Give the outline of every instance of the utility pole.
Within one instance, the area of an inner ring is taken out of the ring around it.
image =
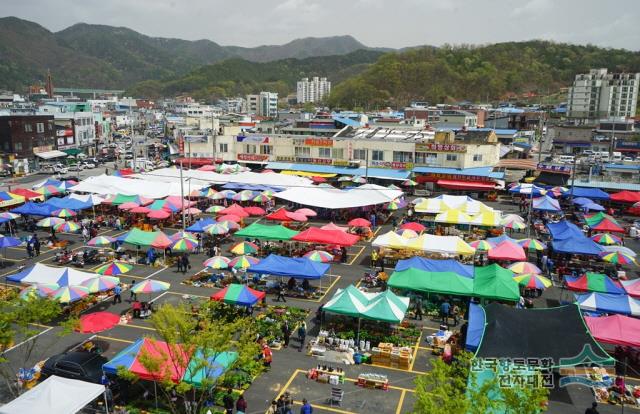
[[[576,167],[577,157],[574,157],[572,168],[572,172],[571,187],[570,198],[570,202],[573,203],[574,189],[575,185],[575,181]]]
[[[369,181],[368,180],[368,173],[369,155],[369,150],[367,147],[365,151],[366,155],[365,166],[365,180]]]
[[[184,193],[183,172],[183,163],[181,159],[180,164],[180,177],[181,197],[181,203],[182,223],[182,227],[183,233],[185,230],[185,226],[186,218],[185,220],[184,199]]]

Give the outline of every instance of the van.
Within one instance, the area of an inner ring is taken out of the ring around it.
[[[618,162],[622,161],[622,156],[621,152],[613,152],[611,161],[614,162]]]
[[[563,155],[559,157],[559,162],[561,163],[568,164],[572,164],[574,161],[575,157],[570,155]]]

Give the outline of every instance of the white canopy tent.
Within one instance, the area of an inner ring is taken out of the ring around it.
[[[277,198],[304,205],[315,207],[331,209],[351,208],[375,205],[389,202],[401,196],[403,192],[399,190],[394,190],[374,184],[366,184],[359,187],[348,190],[343,190],[332,188],[315,187],[301,188],[291,188],[285,191],[275,194]]]
[[[182,195],[180,182],[170,182],[154,179],[146,178],[142,179],[108,176],[103,174],[99,176],[89,177],[81,182],[77,185],[70,188],[70,191],[77,192],[83,192],[95,194],[110,195],[120,194],[127,195],[138,195],[149,198],[158,199],[164,198],[168,196],[178,196]],[[190,187],[191,191],[200,189],[204,186],[191,182]],[[183,193],[187,193],[186,183]]]
[[[7,276],[7,280],[27,284],[45,283],[46,284],[57,284],[61,286],[74,285],[79,285],[86,280],[98,277],[99,274],[80,271],[69,267],[54,267],[45,265],[41,263],[35,263],[34,265],[26,268],[20,272]]]
[[[69,379],[56,376],[52,376],[7,404],[0,407],[0,414],[16,414],[35,413],[58,414],[73,414],[78,412],[83,409],[86,405],[100,396],[105,393],[105,386],[78,380]]]
[[[69,194],[69,198],[78,200],[84,202],[91,202],[94,206],[97,205],[101,204],[106,198],[99,195],[93,194],[74,194]]]

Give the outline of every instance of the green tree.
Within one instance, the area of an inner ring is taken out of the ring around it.
[[[151,354],[143,352],[140,358],[141,364],[155,379],[159,386],[160,396],[165,406],[173,413],[182,413],[186,407],[172,400],[173,392],[190,403],[192,412],[200,412],[206,400],[212,396],[214,391],[224,380],[224,375],[217,377],[212,375],[216,368],[209,363],[224,352],[238,352],[238,357],[229,368],[228,372],[240,367],[250,370],[255,373],[263,369],[261,364],[254,357],[261,352],[255,338],[252,321],[248,318],[239,318],[230,322],[214,316],[215,304],[203,303],[197,315],[191,314],[191,309],[183,305],[164,304],[151,316],[151,323],[156,332],[158,339],[166,343],[168,351]],[[198,378],[197,383],[192,381],[173,382],[170,378],[170,371],[163,368],[171,363],[175,369],[187,367],[183,378]],[[134,373],[120,368],[117,375],[130,381],[138,381]]]
[[[414,407],[414,414],[430,413],[437,414],[481,414],[489,412],[493,409],[499,409],[503,412],[517,414],[515,413],[534,414],[540,412],[543,403],[547,400],[549,390],[542,388],[499,388],[497,378],[483,382],[477,387],[476,375],[470,368],[473,355],[463,351],[451,364],[446,364],[439,358],[432,361],[432,369],[427,373],[416,378],[416,401]]]
[[[311,102],[306,102],[303,106],[303,111],[309,113],[315,113],[315,105]]]
[[[27,370],[33,367],[37,361],[43,359],[48,349],[37,346],[41,337],[37,335],[46,329],[46,325],[50,323],[60,316],[61,308],[59,303],[48,298],[30,297],[27,301],[17,297],[0,303],[0,374],[6,382],[7,387],[14,396],[18,395],[24,390],[16,383],[16,375],[21,368]],[[12,348],[18,341],[25,341],[19,346]],[[69,330],[63,329],[59,334],[65,334]]]

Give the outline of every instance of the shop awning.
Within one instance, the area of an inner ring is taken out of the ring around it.
[[[48,160],[51,159],[63,157],[67,157],[69,155],[64,152],[58,150],[54,150],[52,151],[40,152],[35,154],[37,157]]]
[[[72,149],[65,149],[61,151],[68,155],[75,156],[81,153],[82,152],[80,149],[74,148],[70,148]]]
[[[436,182],[438,186],[449,189],[470,190],[483,191],[487,191],[495,189],[495,183],[491,183],[472,181],[450,180],[439,180]]]

